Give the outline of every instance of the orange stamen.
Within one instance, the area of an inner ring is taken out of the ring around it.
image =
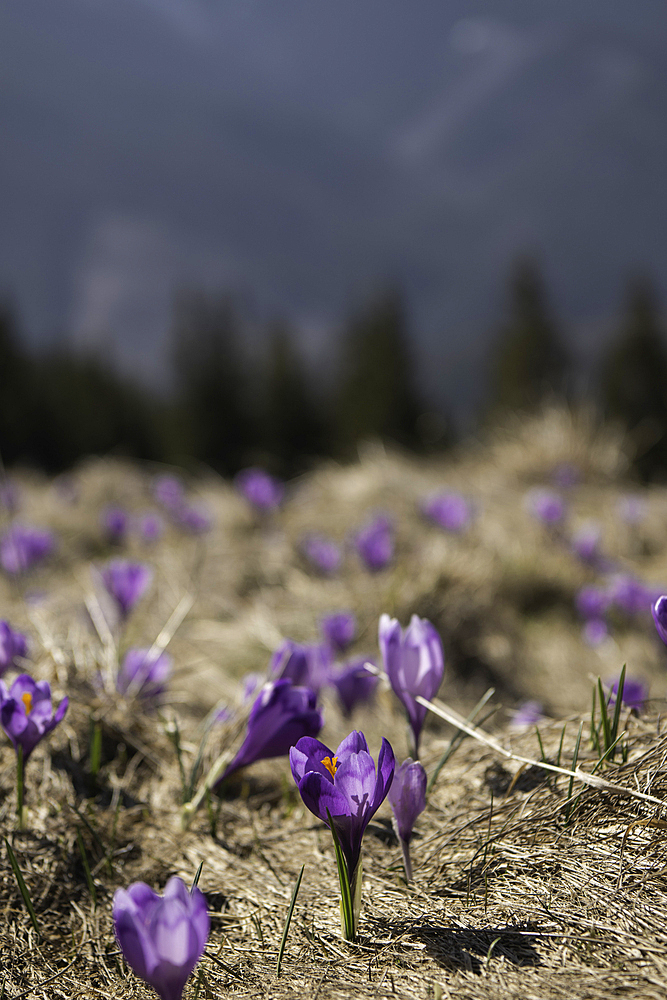
[[[29,692],[25,692],[21,697],[25,707],[26,715],[29,715],[32,709],[32,696]]]
[[[335,776],[337,769],[337,758],[335,755],[332,759],[328,756],[322,760],[322,763],[332,776],[333,777]]]

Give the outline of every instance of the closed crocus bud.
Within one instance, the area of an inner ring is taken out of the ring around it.
[[[415,757],[418,756],[419,739],[427,709],[414,699],[418,696],[430,701],[437,692],[444,674],[444,656],[440,637],[430,622],[413,614],[409,627],[404,632],[397,620],[383,613],[379,625],[379,643],[383,658],[386,672],[392,688],[405,707],[412,732]]]
[[[407,758],[395,772],[394,779],[388,793],[388,800],[392,809],[397,833],[403,853],[406,877],[409,882],[412,878],[412,869],[409,849],[409,845],[416,819],[425,810],[427,779],[426,773],[420,762]]]
[[[378,515],[358,532],[354,540],[355,547],[366,568],[372,572],[377,572],[383,569],[390,563],[394,556],[394,534],[392,521],[385,515]]]
[[[210,924],[205,897],[197,887],[190,892],[180,877],[172,877],[166,884],[163,897],[156,893],[143,882],[132,883],[127,889],[117,889],[113,901],[113,919],[116,938],[127,963],[139,977],[152,987],[162,1000],[181,1000],[185,984],[205,949],[210,929]]]
[[[343,611],[331,614],[324,617],[321,621],[321,632],[331,648],[338,652],[344,652],[354,640],[357,628],[356,617],[350,612]]]
[[[127,618],[135,606],[144,594],[152,580],[153,571],[149,566],[144,564],[122,559],[114,559],[101,569],[101,578],[108,593],[115,601],[122,618]]]
[[[374,696],[378,681],[378,677],[367,670],[365,664],[369,662],[369,657],[356,657],[344,665],[339,671],[330,673],[329,682],[336,690],[341,708],[346,718],[350,717],[356,706],[363,703],[368,703]]]
[[[422,509],[424,516],[443,529],[453,533],[460,533],[469,527],[472,517],[472,508],[470,504],[461,494],[448,492],[434,495],[423,502]]]
[[[132,648],[127,651],[117,676],[116,686],[119,693],[128,697],[136,697],[146,701],[159,702],[166,689],[166,684],[171,673],[173,662],[172,658],[168,653],[158,650],[152,651],[148,648]]]
[[[652,606],[652,614],[658,634],[663,643],[667,644],[667,596],[664,595],[659,597]]]
[[[24,764],[36,746],[63,718],[68,706],[68,697],[63,698],[55,713],[52,706],[50,685],[45,681],[37,682],[26,673],[17,677],[9,689],[0,680],[0,723],[17,751],[22,747]]]
[[[4,621],[0,621],[0,676],[2,676],[8,668],[16,666],[16,659],[25,657],[27,654],[27,638],[22,634],[12,629],[8,622]]]
[[[265,514],[278,508],[282,502],[284,495],[284,484],[261,468],[251,467],[240,472],[236,478],[237,489],[258,513]]]

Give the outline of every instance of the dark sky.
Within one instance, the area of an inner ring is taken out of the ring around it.
[[[28,336],[37,342],[67,334],[83,345],[111,338],[119,361],[153,379],[160,373],[174,290],[191,287],[242,292],[259,318],[280,314],[293,320],[314,363],[325,363],[342,320],[374,290],[392,280],[405,289],[425,384],[433,396],[463,409],[479,395],[484,352],[501,316],[508,268],[516,254],[537,253],[556,309],[583,354],[592,353],[619,308],[627,274],[644,269],[667,294],[666,190],[667,164],[667,4],[662,0],[496,0],[484,3],[454,0],[23,0],[0,5],[0,290],[13,296]]]

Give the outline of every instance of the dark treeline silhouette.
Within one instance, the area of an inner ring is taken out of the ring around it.
[[[265,332],[262,351],[250,350],[248,330],[234,299],[193,293],[181,296],[175,304],[171,338],[172,392],[164,398],[119,373],[101,358],[62,348],[33,354],[23,344],[12,309],[0,306],[0,457],[6,465],[29,464],[51,472],[63,471],[86,455],[114,454],[199,468],[207,466],[229,476],[248,464],[261,464],[280,475],[291,476],[307,469],[324,456],[353,459],[361,441],[375,437],[415,450],[440,449],[451,443],[451,434],[441,432],[446,422],[426,405],[419,392],[404,304],[397,291],[387,291],[351,317],[341,333],[339,357],[326,377],[308,370],[293,332],[285,322],[274,322]],[[643,478],[667,478],[667,350],[655,296],[646,280],[630,284],[625,312],[600,360],[597,399],[601,414],[624,424],[634,449],[637,473]],[[490,392],[485,408],[485,421],[500,419],[505,412],[531,412],[553,398],[569,398],[573,363],[551,309],[539,269],[532,260],[519,261],[510,275],[506,315],[490,354]]]

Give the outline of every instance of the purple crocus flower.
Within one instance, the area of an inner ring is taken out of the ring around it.
[[[603,589],[593,586],[584,586],[578,592],[575,599],[577,610],[584,620],[599,619],[603,618],[610,604],[610,598],[608,593]]]
[[[573,552],[582,562],[594,566],[598,564],[600,560],[600,556],[601,528],[596,522],[589,522],[581,527],[571,538],[570,545]]]
[[[342,558],[339,546],[330,539],[319,533],[310,533],[303,537],[299,546],[301,553],[310,565],[316,570],[326,576],[330,576],[336,573],[340,567]]]
[[[667,646],[667,596],[662,595],[654,602],[651,608],[654,621],[658,634],[663,643]]]
[[[153,651],[149,648],[131,648],[126,653],[116,679],[117,691],[123,695],[135,696],[143,700],[156,702],[160,700],[166,689],[166,683],[171,673],[173,665],[173,658],[165,652],[157,650]]]
[[[602,644],[609,634],[609,629],[605,620],[600,618],[591,618],[583,625],[582,634],[585,642],[590,646],[594,648]]]
[[[151,568],[145,564],[122,559],[113,559],[101,571],[101,577],[106,589],[117,605],[122,618],[127,618],[131,611],[144,594],[152,580],[153,572]]]
[[[330,673],[329,682],[335,689],[344,715],[348,719],[357,705],[369,702],[374,696],[378,681],[378,677],[367,670],[365,664],[370,661],[368,657],[355,657],[343,666],[339,671]]]
[[[648,696],[648,685],[640,679],[636,678],[630,678],[626,676],[624,680],[622,699],[622,704],[639,714],[643,710],[645,702]],[[617,696],[619,680],[615,680],[610,689],[609,704],[614,706]]]
[[[240,472],[236,477],[236,488],[259,514],[265,514],[278,508],[282,502],[284,495],[284,484],[261,468],[251,467]]]
[[[366,568],[372,572],[377,572],[385,568],[392,561],[394,554],[394,534],[392,521],[388,516],[380,514],[368,523],[355,535],[354,542],[356,549]]]
[[[151,545],[157,542],[161,538],[164,531],[164,520],[157,514],[149,512],[140,516],[137,527],[141,538],[144,543]]]
[[[409,847],[416,818],[426,808],[426,798],[427,776],[422,764],[407,758],[396,771],[387,797],[392,809],[397,833],[402,851],[407,882],[412,880],[412,870]]]
[[[625,614],[629,616],[634,616],[650,609],[655,597],[654,589],[637,579],[627,574],[620,574],[611,581],[609,589],[610,603]]]
[[[129,524],[129,517],[127,511],[123,508],[119,506],[109,506],[103,510],[100,520],[103,531],[109,543],[119,545],[123,544],[126,538]]]
[[[269,667],[269,675],[273,680],[288,679],[296,686],[303,686],[309,688],[317,694],[327,681],[331,658],[330,650],[323,644],[302,645],[287,638],[273,653]]]
[[[213,526],[213,515],[209,508],[203,503],[189,503],[181,506],[173,513],[177,524],[184,530],[194,535],[203,534],[211,530]]]
[[[445,492],[430,497],[422,504],[422,512],[427,518],[440,527],[449,532],[460,533],[469,527],[472,517],[472,509],[470,503],[460,494],[452,492]]]
[[[546,526],[554,526],[560,523],[564,518],[566,510],[564,501],[557,493],[546,489],[533,489],[526,495],[526,503],[529,511]]]
[[[7,530],[0,540],[0,564],[6,572],[13,575],[26,572],[50,555],[55,547],[55,539],[52,533],[47,530],[28,525],[16,523]]]
[[[0,676],[2,676],[8,668],[16,666],[16,658],[22,658],[26,656],[28,647],[26,636],[12,629],[8,622],[4,621],[0,621]]]
[[[216,784],[218,788],[223,780],[239,769],[260,760],[287,755],[296,741],[305,736],[314,737],[320,732],[324,722],[322,711],[316,707],[316,693],[307,687],[294,686],[288,678],[265,683],[253,705],[249,715],[245,740],[234,758]]]
[[[536,725],[542,717],[542,704],[534,700],[529,700],[520,704],[513,714],[510,724],[513,729],[522,729],[531,727]]]
[[[357,626],[356,617],[350,612],[345,611],[329,614],[322,619],[320,625],[322,634],[331,648],[338,652],[344,652],[352,643],[356,635]]]
[[[183,504],[185,495],[184,487],[180,478],[174,475],[169,474],[165,474],[156,478],[153,485],[153,495],[156,501],[168,511],[175,511]]]
[[[68,706],[68,697],[63,699],[54,713],[52,705],[50,684],[45,681],[35,681],[28,673],[17,676],[9,690],[0,679],[0,724],[16,749],[22,747],[24,765],[35,747],[63,718]]]
[[[395,759],[391,744],[383,737],[378,760],[377,772],[363,733],[354,730],[344,739],[335,752],[315,738],[303,737],[290,751],[290,762],[293,776],[305,805],[315,815],[328,825],[327,809],[331,817],[345,859],[350,885],[354,886],[360,855],[363,835],[369,822],[387,795],[394,777]]]
[[[156,893],[144,882],[133,883],[126,889],[118,889],[114,895],[112,912],[116,939],[127,962],[136,974],[156,991],[161,1000],[181,1000],[185,984],[205,949],[210,929],[210,921],[205,897],[197,887],[189,891],[183,880],[176,876],[167,881],[163,897]]]
[[[440,637],[430,622],[413,614],[409,627],[404,632],[397,620],[384,613],[379,622],[379,643],[384,662],[385,670],[392,688],[405,707],[412,732],[415,757],[418,757],[419,738],[427,711],[426,707],[415,701],[416,695],[430,701],[437,692],[444,674],[444,656]]]

